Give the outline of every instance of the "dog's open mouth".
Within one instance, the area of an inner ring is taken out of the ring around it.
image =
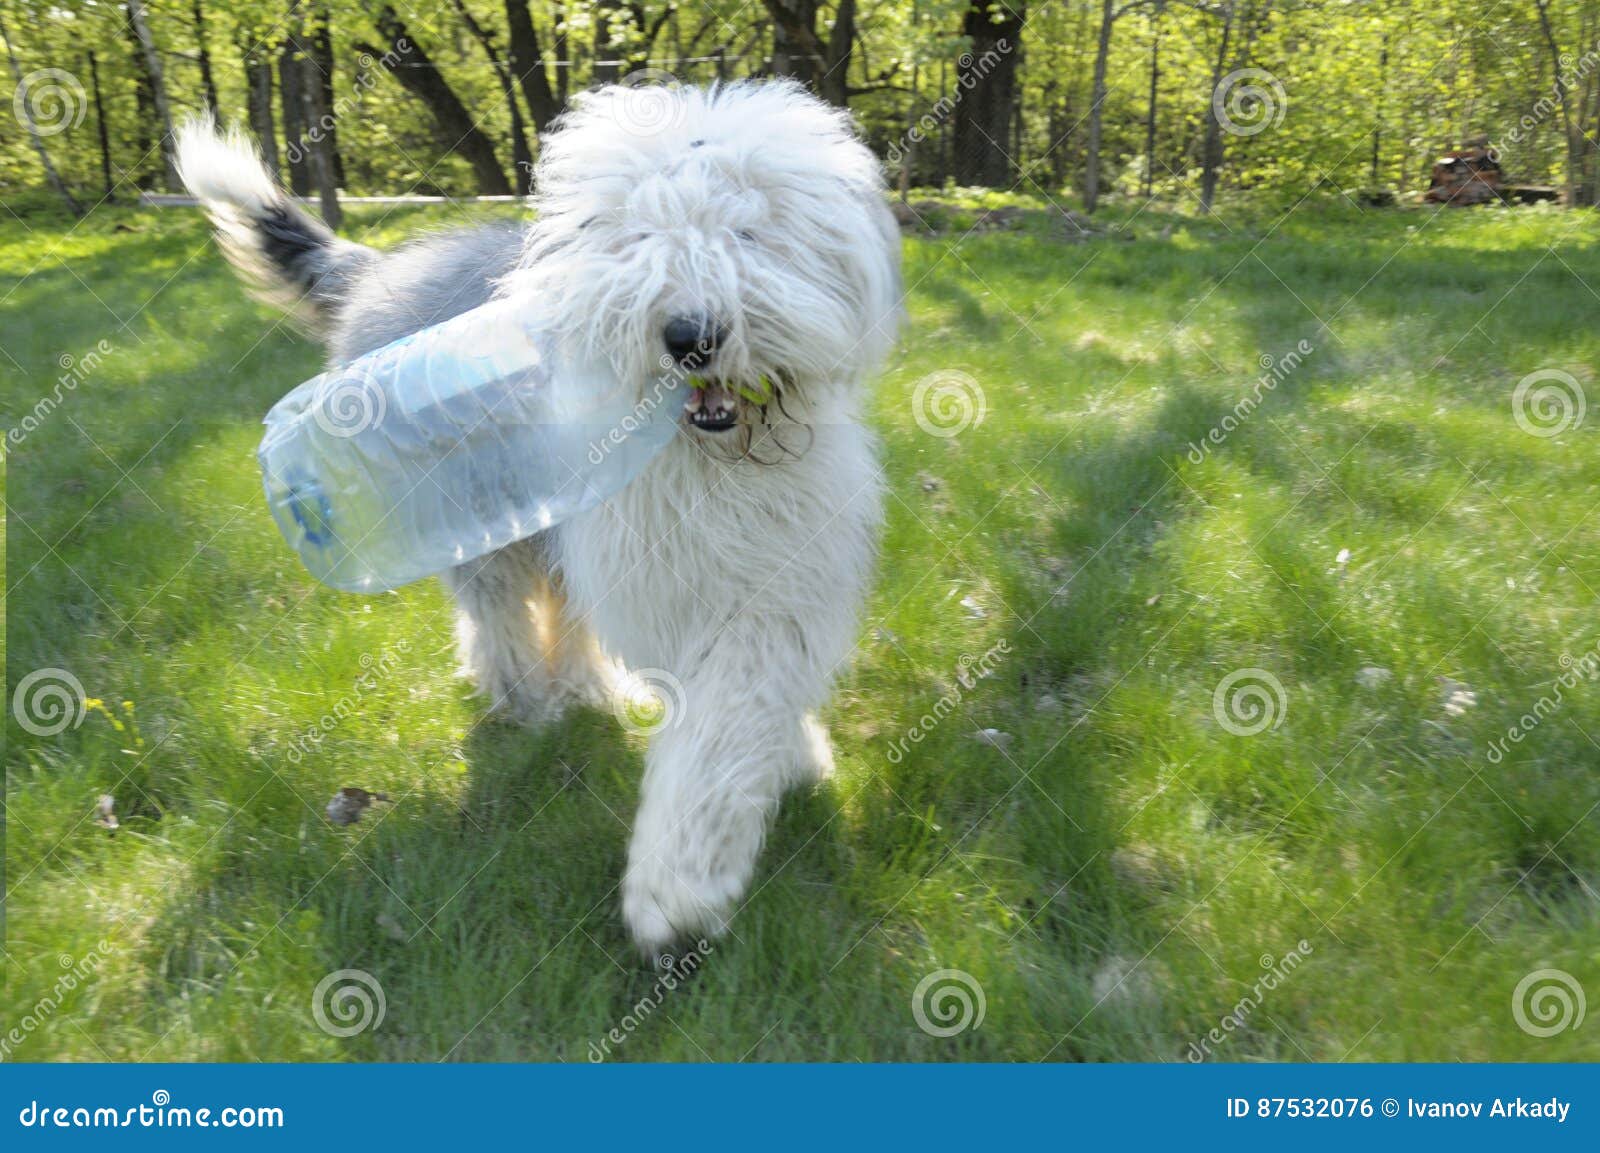
[[[692,376],[689,380],[691,388],[685,410],[685,418],[692,428],[709,432],[723,432],[735,428],[739,423],[741,408],[747,405],[761,406],[767,403],[772,394],[771,379],[764,375],[746,383]]]

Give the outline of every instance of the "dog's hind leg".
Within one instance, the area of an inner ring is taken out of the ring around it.
[[[551,719],[560,710],[552,708],[542,640],[529,602],[546,576],[541,550],[534,540],[523,540],[443,574],[442,579],[455,599],[457,648],[463,672],[474,681],[480,694],[488,699],[490,709],[520,723],[537,724]]]
[[[556,720],[571,703],[603,703],[614,681],[612,666],[600,651],[586,623],[572,618],[558,578],[550,571],[544,540],[531,537],[447,573],[442,577],[456,601],[456,636],[461,665],[494,711],[520,723],[535,725]]]

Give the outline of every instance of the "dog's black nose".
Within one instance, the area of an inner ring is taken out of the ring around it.
[[[673,319],[665,326],[663,337],[668,353],[683,367],[694,367],[708,360],[717,347],[719,335],[716,324],[707,317],[681,316]]]

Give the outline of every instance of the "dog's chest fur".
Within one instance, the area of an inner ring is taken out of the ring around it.
[[[703,657],[706,644],[723,634],[749,640],[763,632],[797,627],[810,635],[854,632],[854,611],[871,570],[881,496],[872,437],[854,422],[818,426],[804,455],[767,466],[746,460],[730,463],[709,458],[684,436],[668,447],[638,479],[599,507],[558,527],[558,555],[569,594],[608,648],[630,665],[682,670]],[[837,646],[822,643],[819,653]]]

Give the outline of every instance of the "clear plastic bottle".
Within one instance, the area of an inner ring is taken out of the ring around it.
[[[599,503],[631,481],[674,435],[688,392],[682,380],[666,374],[636,390],[602,368],[553,364],[527,320],[528,305],[498,300],[406,337],[299,385],[270,410],[258,454],[269,506],[282,533],[314,576],[333,587],[354,591],[384,590],[458,566],[553,525]]]

